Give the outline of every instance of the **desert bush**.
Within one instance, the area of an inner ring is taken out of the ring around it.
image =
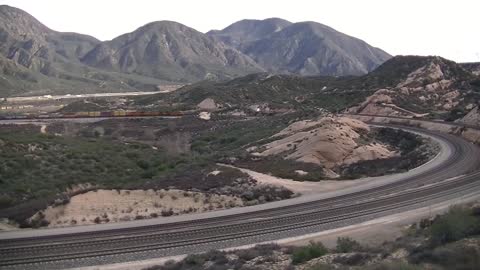
[[[339,237],[338,239],[337,237],[336,251],[339,253],[347,253],[357,251],[362,251],[362,246],[356,241],[348,237]]]
[[[420,270],[425,269],[422,267],[417,265],[405,263],[406,262],[393,261],[395,262],[386,262],[378,264],[375,264],[364,268],[362,269],[369,270]]]
[[[172,209],[167,209],[169,210],[162,210],[161,212],[161,216],[164,217],[172,216],[174,213]]]
[[[276,244],[265,244],[261,245],[256,245],[255,247],[248,249],[239,250],[235,251],[235,254],[241,259],[245,261],[248,261],[260,256],[269,256],[273,254],[273,251],[281,249],[280,248],[280,246]]]
[[[431,257],[430,262],[440,265],[448,269],[457,269],[461,270],[476,269],[480,269],[480,250],[475,247],[462,244],[454,247],[444,247],[438,248],[434,250]]]
[[[328,249],[320,242],[315,242],[311,241],[308,246],[298,247],[293,250],[292,259],[292,263],[294,264],[298,264],[311,260],[311,259],[320,257],[328,253]]]
[[[371,255],[367,253],[355,253],[351,254],[348,254],[344,256],[338,256],[334,258],[333,262],[338,264],[354,266],[355,265],[362,265],[366,263],[371,257]]]
[[[208,261],[210,261],[218,265],[224,265],[228,263],[229,262],[225,255],[225,252],[220,251],[216,250],[211,250],[204,254]]]
[[[423,263],[427,263],[439,265],[447,269],[480,269],[480,250],[476,247],[470,244],[460,242],[438,247],[431,249],[427,247],[416,252],[410,255],[409,260],[412,263],[418,264]]]
[[[192,254],[186,257],[183,262],[187,265],[190,266],[202,266],[205,262],[206,261],[205,256],[202,255]]]
[[[331,265],[322,263],[318,263],[320,264],[316,264],[306,269],[307,270],[330,270],[337,269],[337,268]]]
[[[453,206],[447,213],[436,218],[430,228],[430,243],[432,246],[436,246],[461,239],[465,237],[479,232],[480,225],[480,221],[477,217],[473,216],[471,210],[463,207],[457,206]]]

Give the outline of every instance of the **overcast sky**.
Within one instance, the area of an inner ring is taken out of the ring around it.
[[[437,55],[459,62],[469,62],[480,61],[480,0],[457,0],[453,1],[441,0],[333,0],[326,1],[318,0],[239,0],[235,1],[217,0],[74,0],[0,0],[0,4],[6,4],[23,9],[54,30],[76,32],[91,35],[101,40],[108,40],[126,32],[130,32],[147,23],[160,20],[171,20],[179,22],[203,32],[213,29],[221,29],[236,21],[243,19],[263,19],[273,17],[279,17],[293,22],[308,21],[320,22],[349,35],[359,38],[394,55],[400,54]]]

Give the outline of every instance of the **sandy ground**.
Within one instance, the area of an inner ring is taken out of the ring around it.
[[[206,194],[193,192],[187,192],[179,190],[162,190],[158,191],[150,190],[97,190],[74,196],[73,196],[68,204],[54,207],[49,207],[44,211],[45,217],[50,223],[49,227],[60,227],[76,225],[96,224],[95,220],[98,216],[97,222],[105,223],[110,222],[127,221],[137,219],[157,217],[162,217],[162,212],[172,210],[174,215],[205,212],[209,211],[234,207],[243,206],[243,202],[240,198],[221,195],[213,195],[207,196]]]

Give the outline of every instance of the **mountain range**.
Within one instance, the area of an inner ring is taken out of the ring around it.
[[[327,26],[314,22],[293,23],[277,18],[262,20],[243,20],[235,23],[222,30],[212,30],[205,34],[179,23],[168,21],[158,21],[147,24],[135,30],[108,41],[101,41],[91,36],[74,33],[65,33],[52,30],[24,11],[4,4],[0,9],[0,84],[0,96],[36,94],[122,91],[141,90],[155,90],[159,85],[171,83],[189,83],[208,79],[221,80],[230,79],[248,74],[266,72],[277,74],[320,75],[332,75],[337,76],[366,74],[391,57],[389,54],[362,41],[339,32]]]

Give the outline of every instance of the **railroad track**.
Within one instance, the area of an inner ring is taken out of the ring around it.
[[[7,269],[52,269],[80,265],[85,265],[126,260],[188,253],[189,247],[195,247],[197,252],[211,248],[221,248],[238,244],[266,241],[353,224],[360,221],[413,209],[433,203],[472,193],[480,193],[479,151],[474,146],[459,138],[449,135],[424,132],[445,142],[451,150],[451,155],[444,163],[396,182],[340,196],[274,208],[204,219],[136,227],[129,227],[91,232],[80,232],[56,235],[52,229],[52,234],[39,237],[27,237],[3,240],[0,233],[0,267]],[[404,128],[418,132],[417,128]],[[460,176],[452,180],[444,181],[455,176]]]

